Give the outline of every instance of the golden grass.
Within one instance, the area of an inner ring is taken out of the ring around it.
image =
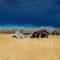
[[[49,36],[49,38],[46,38],[34,39],[27,38],[19,39],[12,38],[11,39],[12,35],[6,34],[0,34],[0,60],[60,60],[60,36]]]

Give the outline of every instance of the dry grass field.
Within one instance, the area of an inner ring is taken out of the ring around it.
[[[11,39],[12,35],[6,34],[0,34],[0,60],[60,60],[60,36],[49,36],[49,38],[45,38],[35,39],[26,38],[18,39],[12,38]]]

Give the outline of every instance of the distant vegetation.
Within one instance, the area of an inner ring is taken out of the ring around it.
[[[26,32],[30,32],[31,33],[36,31],[41,30],[43,29],[48,31],[51,35],[60,35],[60,29],[49,27],[45,27],[33,28],[27,28],[21,27],[23,28],[0,28],[0,33],[3,34],[12,34],[16,32],[17,31],[19,31],[21,33]]]

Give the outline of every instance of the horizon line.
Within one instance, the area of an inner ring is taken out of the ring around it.
[[[56,28],[60,28],[60,27],[56,27],[50,26],[14,26],[10,25],[12,26],[0,26],[0,28],[35,28],[46,27]]]

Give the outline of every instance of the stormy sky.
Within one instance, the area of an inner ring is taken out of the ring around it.
[[[0,26],[12,26],[10,25],[15,26],[17,25],[18,26],[38,26],[36,27],[41,26],[47,26],[60,27],[60,0],[0,0]]]

